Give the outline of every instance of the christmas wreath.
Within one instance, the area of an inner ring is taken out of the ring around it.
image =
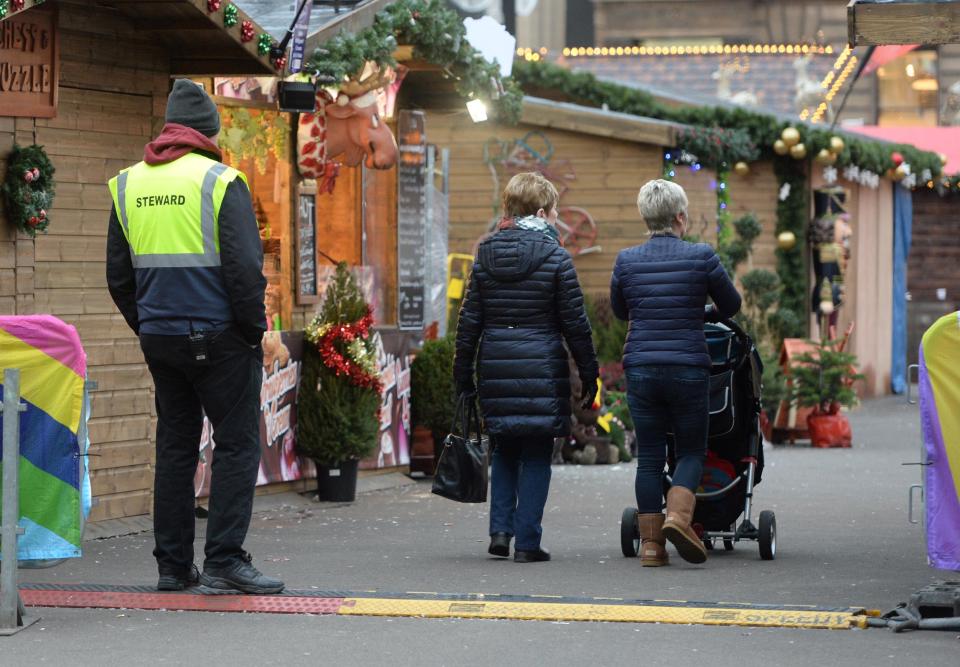
[[[25,148],[15,145],[7,160],[6,178],[0,188],[8,218],[16,224],[19,229],[34,238],[37,232],[45,232],[49,225],[48,209],[52,206],[54,196],[55,184],[53,177],[55,170],[42,146],[32,145]]]

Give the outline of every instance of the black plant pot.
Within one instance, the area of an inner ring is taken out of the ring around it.
[[[358,460],[348,460],[341,463],[337,466],[330,467],[317,465],[317,484],[318,500],[322,501],[345,502],[354,502],[356,495],[358,464]]]

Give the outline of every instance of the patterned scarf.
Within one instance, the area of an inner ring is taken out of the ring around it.
[[[523,217],[517,217],[510,219],[504,219],[498,226],[498,230],[511,229],[519,229],[529,231],[537,231],[542,233],[552,239],[559,242],[559,235],[557,229],[553,226],[546,222],[546,220],[535,215],[530,215]]]

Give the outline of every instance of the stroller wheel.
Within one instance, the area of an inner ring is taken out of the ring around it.
[[[633,507],[628,507],[623,510],[621,521],[621,546],[622,552],[625,557],[636,557],[640,549],[640,538],[637,527],[637,516],[638,510]]]
[[[776,521],[774,511],[765,510],[760,513],[758,531],[759,549],[762,560],[771,560],[775,559],[776,553]]]
[[[725,551],[733,551],[734,549],[734,543],[732,539],[724,539],[723,542],[724,547]]]

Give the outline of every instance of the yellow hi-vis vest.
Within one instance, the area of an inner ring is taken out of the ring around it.
[[[196,153],[189,153],[169,163],[152,166],[142,162],[122,171],[108,182],[117,214],[130,248],[134,268],[220,267],[218,215],[227,187],[235,178],[247,179],[238,170]]]

